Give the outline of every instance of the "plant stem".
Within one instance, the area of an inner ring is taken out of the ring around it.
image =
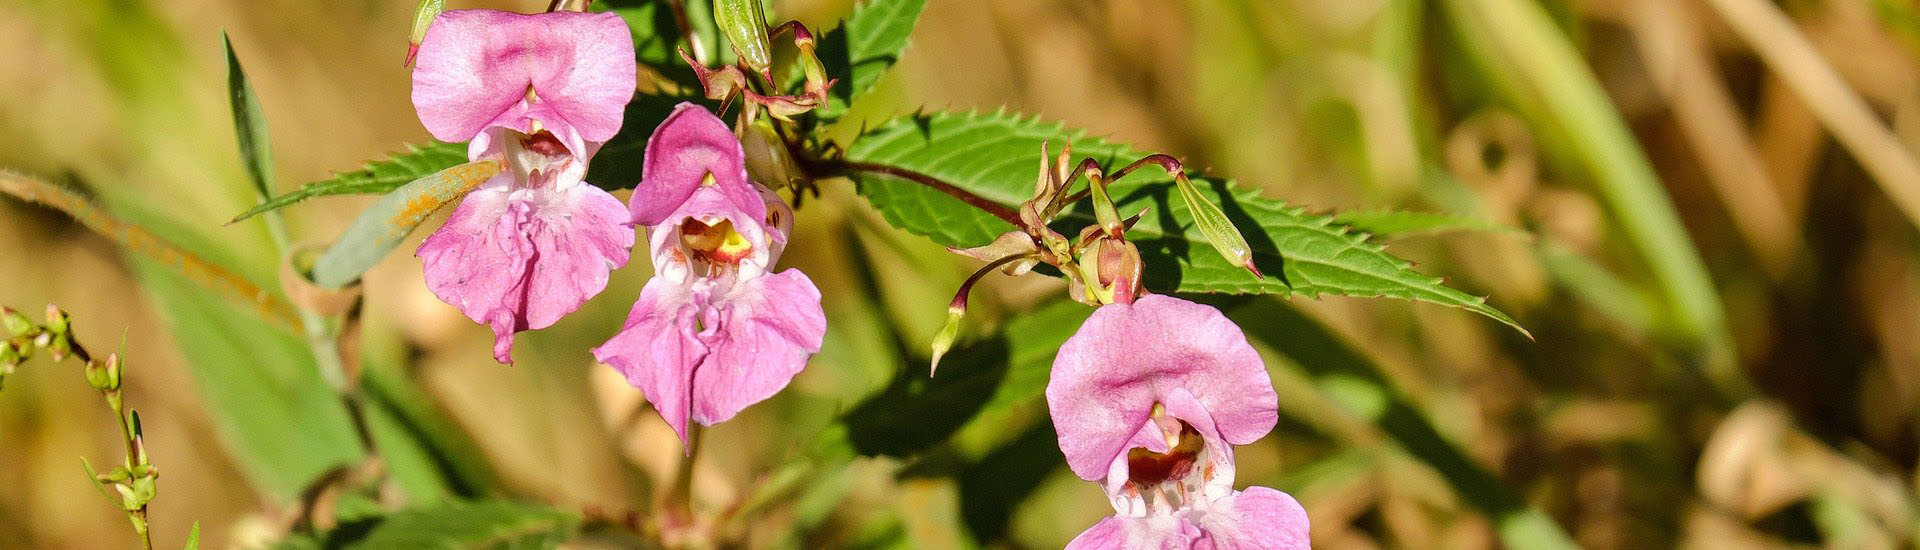
[[[693,525],[693,518],[691,499],[691,489],[694,467],[700,448],[702,428],[698,423],[688,425],[687,438],[687,452],[678,465],[663,504],[665,509],[669,528],[682,528]]]
[[[1009,207],[971,193],[959,187],[932,176],[901,167],[875,163],[844,161],[824,161],[814,164],[815,168],[823,169],[829,173],[862,172],[886,175],[914,182],[944,193],[980,210],[996,217],[1016,227],[1024,227],[1018,212]]]

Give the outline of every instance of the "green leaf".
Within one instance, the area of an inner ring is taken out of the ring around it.
[[[405,510],[384,516],[349,522],[325,533],[294,536],[275,546],[276,550],[305,550],[309,549],[348,550],[428,549],[451,550],[512,549],[552,549],[574,536],[581,521],[578,515],[546,506],[502,501],[480,501],[476,502],[451,502]]]
[[[828,78],[839,81],[830,89],[828,105],[821,112],[827,116],[838,116],[859,97],[872,90],[879,78],[897,62],[907,47],[909,38],[925,5],[925,0],[873,0],[856,7],[843,24],[819,38],[816,53],[826,70]]]
[[[311,480],[337,466],[361,458],[362,452],[345,407],[316,370],[314,356],[301,339],[283,325],[261,322],[260,318],[223,300],[164,263],[131,254],[134,271],[188,363],[194,384],[224,443],[255,486],[287,503]]]
[[[1163,174],[1140,172],[1109,185],[1123,215],[1149,210],[1127,234],[1137,244],[1146,265],[1144,285],[1157,292],[1386,296],[1461,307],[1519,328],[1515,321],[1478,298],[1443,285],[1440,279],[1414,272],[1407,261],[1394,257],[1347,226],[1234,186],[1229,180],[1192,176],[1203,198],[1220,205],[1231,221],[1243,232],[1265,277],[1258,279],[1213,251],[1182,201],[1171,199],[1174,184]],[[1075,156],[1096,158],[1109,171],[1144,155],[1125,146],[1087,137],[1084,132],[1003,113],[940,114],[900,117],[864,134],[846,148],[847,161],[891,165],[934,177],[994,202],[1012,207],[1031,196],[1043,139],[1058,146],[1071,138]],[[901,178],[856,171],[862,192],[890,223],[948,246],[967,247],[982,245],[1014,227],[949,195]],[[1096,220],[1085,205],[1063,212],[1057,224],[1069,235]]]
[[[230,104],[240,151],[249,176],[256,189],[262,197],[272,196],[272,154],[267,124],[261,107],[250,85],[227,34],[223,31],[221,36],[228,63],[228,89]]]
[[[1520,233],[1518,229],[1482,219],[1446,213],[1382,210],[1358,210],[1341,212],[1334,215],[1334,222],[1351,226],[1356,230],[1366,232],[1375,236],[1388,238],[1413,235],[1463,231],[1498,232]]]
[[[264,212],[276,210],[314,197],[345,194],[380,194],[387,193],[418,179],[467,162],[467,145],[463,143],[450,143],[434,141],[423,145],[408,144],[405,152],[390,154],[387,159],[367,162],[362,169],[336,174],[328,179],[311,182],[294,191],[273,198],[237,216],[228,223],[234,223]]]
[[[457,201],[500,170],[499,163],[494,161],[477,161],[448,168],[417,179],[384,196],[363,211],[338,239],[316,260],[312,273],[314,282],[326,288],[338,288],[351,284],[395,247],[416,227],[441,206]]]

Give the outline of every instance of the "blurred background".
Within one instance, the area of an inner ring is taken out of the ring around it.
[[[1162,152],[1312,210],[1394,209],[1451,213],[1520,229],[1395,235],[1388,249],[1518,318],[1533,340],[1463,310],[1382,299],[1221,300],[1266,355],[1283,403],[1280,429],[1238,452],[1239,483],[1278,486],[1306,504],[1316,548],[1526,548],[1527,537],[1486,512],[1525,506],[1545,513],[1585,548],[1909,548],[1917,544],[1920,389],[1920,6],[1910,0],[930,0],[907,52],[861,113],[1009,108]],[[236,155],[219,33],[229,33],[268,117],[280,191],[430,139],[413,115],[402,62],[414,1],[6,0],[0,13],[0,166],[84,190],[103,208],[270,289],[280,273],[264,224],[221,225],[255,201]],[[153,509],[157,544],[176,548],[197,520],[208,548],[252,548],[278,539],[297,493],[352,445],[302,388],[320,385],[291,332],[197,288],[185,269],[138,256],[52,209],[0,198],[0,303],[32,312],[53,302],[73,313],[79,337],[95,349],[125,349],[129,391],[163,475]],[[648,273],[639,263],[615,273],[610,289],[552,329],[523,334],[515,366],[490,361],[487,331],[427,293],[412,254],[393,254],[367,276],[363,355],[393,493],[379,503],[498,495],[577,511],[602,528],[650,513],[680,450],[670,431],[609,368],[593,365],[586,350],[615,332]],[[1063,468],[1041,403],[1027,401],[948,419],[907,415],[884,422],[872,456],[803,476],[800,488],[735,526],[745,548],[1057,548],[1110,511],[1101,492]],[[887,226],[842,180],[827,180],[822,200],[808,201],[783,264],[805,270],[824,290],[831,327],[825,348],[787,392],[710,431],[694,480],[704,506],[725,507],[776,474],[832,420],[914,382],[953,288],[978,264]],[[120,453],[111,415],[74,366],[35,359],[9,378],[0,399],[0,548],[125,548],[136,543],[120,514],[93,492],[76,456],[105,462]],[[993,277],[976,293],[973,334],[1037,323],[1075,326],[1086,308],[1065,305],[1056,279]],[[1443,481],[1448,468],[1363,405],[1380,382],[1493,475],[1482,492]],[[294,242],[327,242],[371,199],[334,196],[286,210]],[[772,0],[770,18],[829,28],[853,7],[846,0]],[[451,1],[448,6],[540,11],[547,2]],[[1046,361],[1051,350],[1014,350],[1009,360]]]

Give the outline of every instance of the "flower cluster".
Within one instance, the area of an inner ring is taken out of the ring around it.
[[[561,11],[530,15],[488,10],[456,10],[439,14],[419,42],[412,97],[422,123],[438,140],[469,141],[469,159],[495,161],[504,169],[465,198],[446,223],[418,248],[429,290],[495,332],[494,358],[509,364],[514,333],[548,327],[606,287],[610,272],[628,263],[636,224],[647,229],[654,271],[623,330],[593,353],[641,389],[684,440],[689,422],[720,423],[782,389],[819,348],[826,328],[819,292],[802,272],[772,270],[787,241],[793,217],[783,201],[748,178],[741,145],[723,121],[699,105],[681,104],[650,138],[642,177],[628,205],[584,180],[590,157],[620,129],[625,106],[634,93],[636,69],[631,33],[617,14]]]
[[[584,180],[589,160],[621,127],[624,104],[633,96],[635,68],[631,35],[618,16],[561,11],[535,15],[465,9],[440,14],[419,42],[412,96],[423,124],[440,140],[469,142],[469,159],[496,162],[504,169],[473,192],[419,249],[428,286],[436,295],[494,331],[496,360],[509,363],[514,333],[548,326],[605,288],[610,272],[628,262],[635,226],[645,228],[653,273],[619,332],[591,352],[641,390],[690,451],[689,425],[720,423],[782,390],[820,348],[827,328],[819,291],[803,272],[773,269],[789,240],[794,212],[750,174],[741,140],[726,122],[704,107],[683,102],[654,130],[646,146],[642,178],[627,204]],[[1076,476],[1102,484],[1116,512],[1071,542],[1074,549],[1306,549],[1308,518],[1292,496],[1263,486],[1234,491],[1234,449],[1269,434],[1277,422],[1277,397],[1261,359],[1236,325],[1214,308],[1142,289],[1140,253],[1125,235],[1135,220],[1119,216],[1104,184],[1146,164],[1159,164],[1187,191],[1191,186],[1177,160],[1156,154],[1106,176],[1090,159],[1070,171],[1068,151],[1052,160],[1043,147],[1035,196],[1005,218],[1019,227],[987,246],[959,252],[994,261],[969,280],[955,300],[954,323],[965,308],[966,286],[997,266],[1015,275],[1047,262],[1068,277],[1071,297],[1099,308],[1058,353],[1045,394],[1061,449]],[[711,70],[690,59],[711,98],[725,102],[743,93],[742,134],[759,137],[752,104],[781,119],[817,105],[828,85],[816,63],[808,64],[808,96],[780,97],[753,94],[749,73],[771,81],[763,62]],[[1187,200],[1222,255],[1258,275],[1244,242],[1217,208],[1188,193]],[[1071,240],[1049,226],[1060,211],[1090,198],[1098,220]],[[763,48],[765,24],[749,16],[740,27]],[[795,39],[810,59],[811,35],[795,24]],[[936,340],[935,361],[952,339],[952,323]],[[1072,192],[1076,176],[1088,179],[1086,191]]]

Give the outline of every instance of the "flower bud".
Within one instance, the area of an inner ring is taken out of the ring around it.
[[[411,32],[409,48],[402,67],[411,66],[418,52],[419,46],[434,20],[444,9],[444,0],[421,0],[416,9]]]
[[[32,321],[16,310],[9,307],[0,307],[0,323],[3,323],[9,337],[15,337],[25,335],[33,331],[34,327]]]
[[[84,375],[90,386],[101,391],[111,391],[120,389],[121,362],[117,354],[109,354],[104,362],[89,362],[85,367]]]
[[[69,328],[69,318],[68,314],[53,304],[49,304],[46,309],[46,321],[45,330],[57,334],[65,334]]]
[[[798,165],[793,159],[784,142],[773,128],[770,121],[760,118],[741,128],[741,139],[747,171],[752,180],[772,189],[778,189],[805,179]]]
[[[740,61],[756,72],[766,73],[772,63],[770,42],[763,7],[760,0],[715,0],[712,5],[715,22],[731,43]]]
[[[950,350],[958,334],[966,309],[966,302],[962,299],[950,304],[945,323],[932,341],[932,350],[929,376],[932,377],[936,372],[941,359],[946,352]]]
[[[1141,292],[1142,262],[1136,246],[1127,240],[1101,237],[1094,237],[1081,252],[1078,262],[1085,288],[1085,296],[1075,296],[1084,302],[1096,304],[1131,303]],[[1090,226],[1085,230],[1089,233],[1100,231],[1099,226]]]

